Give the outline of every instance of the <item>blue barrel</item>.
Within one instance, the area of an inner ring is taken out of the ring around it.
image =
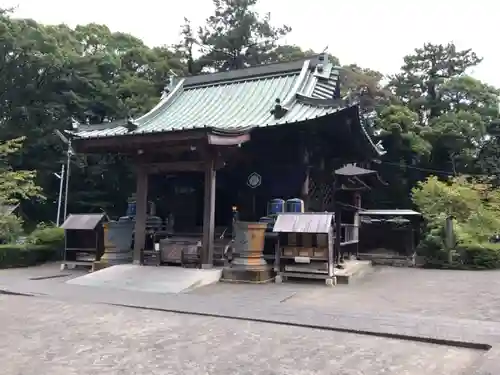
[[[304,211],[304,201],[301,199],[295,198],[291,198],[293,199],[288,199],[286,202],[286,212],[297,213],[303,213]]]
[[[126,214],[126,216],[131,216],[135,217],[136,215],[136,201],[129,201],[128,204]]]
[[[274,215],[285,212],[285,201],[282,199],[273,199],[268,202],[267,215],[267,216]]]

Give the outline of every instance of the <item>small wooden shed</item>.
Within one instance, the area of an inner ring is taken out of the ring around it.
[[[334,213],[283,213],[278,216],[272,232],[279,234],[275,260],[275,271],[279,280],[289,277],[294,277],[316,279],[324,279],[327,285],[335,285],[334,264],[334,229],[333,225],[334,219]]]
[[[62,267],[79,265],[92,266],[93,262],[100,260],[104,252],[104,235],[103,224],[106,220],[104,214],[71,214],[61,226],[65,231],[65,247]]]

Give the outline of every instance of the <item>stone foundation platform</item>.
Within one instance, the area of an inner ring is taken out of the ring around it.
[[[95,261],[94,263],[93,261],[91,272],[95,272],[111,266],[112,265],[104,261]]]
[[[345,268],[341,269],[337,268],[335,270],[335,276],[337,280],[337,284],[352,284],[357,280],[370,273],[373,272],[372,262],[368,261],[358,260],[347,260],[341,265]]]
[[[358,254],[359,259],[367,261],[371,261],[373,265],[381,265],[397,267],[416,267],[415,255],[402,255],[386,253],[366,253],[364,254]]]
[[[225,267],[222,271],[222,277],[220,281],[223,282],[244,283],[261,284],[270,282],[274,281],[274,277],[275,275],[273,269],[270,267],[265,267],[253,269],[242,267]]]

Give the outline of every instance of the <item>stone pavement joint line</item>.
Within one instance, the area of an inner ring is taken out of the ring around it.
[[[30,297],[35,297],[35,295],[33,294],[24,293],[16,292],[11,291],[3,289],[0,289],[0,294],[5,295],[19,296]]]
[[[211,313],[207,313],[174,309],[166,309],[150,307],[145,307],[123,304],[105,303],[103,304],[114,306],[153,311],[190,315],[229,319],[234,320],[247,321],[288,326],[307,328],[346,333],[359,334],[363,335],[417,342],[462,348],[488,351],[493,347],[488,344],[477,343],[464,341],[452,340],[428,337],[417,336],[383,332],[379,332],[346,328],[310,324],[294,322],[289,322],[271,319],[266,319]]]
[[[259,311],[240,313],[236,310],[232,311],[216,311],[208,312],[199,305],[175,307],[171,305],[165,308],[150,306],[145,306],[122,303],[113,303],[100,300],[93,303],[98,304],[132,309],[217,318],[294,327],[306,328],[327,331],[403,340],[452,347],[485,351],[462,375],[500,375],[500,351],[500,337],[497,333],[498,328],[496,323],[470,320],[457,320],[455,325],[447,325],[446,320],[441,321],[437,318],[428,318],[397,314],[391,317],[381,315],[369,317],[365,314],[356,313],[326,314],[326,319],[323,324],[315,324],[316,318],[305,315],[301,317],[301,309],[296,309],[295,314],[290,314],[284,309],[280,315],[271,310],[262,316]],[[440,336],[431,337],[429,332],[423,332],[417,329],[415,334],[407,329],[405,334],[397,333],[397,331],[405,331],[407,327],[402,318],[414,320],[417,325],[422,325],[435,330]],[[44,299],[60,300],[62,296],[50,296],[39,293],[31,294],[0,289],[0,294],[24,297],[36,297]],[[345,317],[350,317],[353,324],[371,318],[372,322],[360,329],[352,328],[345,324]],[[385,324],[389,318],[392,322],[392,327]],[[273,316],[278,318],[267,318],[266,315]],[[457,330],[455,326],[466,328]],[[471,331],[476,334],[471,337]],[[432,321],[436,323],[430,327]],[[451,327],[451,331],[445,331]]]

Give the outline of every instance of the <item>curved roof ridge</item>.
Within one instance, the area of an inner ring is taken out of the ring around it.
[[[363,135],[369,142],[374,149],[375,149],[379,156],[381,156],[387,153],[387,151],[385,151],[383,147],[380,147],[380,145],[375,143],[365,127],[365,120],[362,114],[359,109],[360,109],[360,105],[359,102],[352,103],[356,108],[360,123]]]
[[[341,107],[346,106],[347,103],[342,99],[338,98],[324,99],[310,96],[299,93],[297,93],[296,96],[297,101],[303,104],[320,107]]]
[[[185,81],[185,88],[198,87],[204,85],[211,85],[217,83],[228,81],[237,81],[241,79],[256,79],[263,76],[275,76],[290,73],[298,73],[302,68],[305,61],[309,61],[311,66],[316,66],[318,60],[318,56],[309,56],[297,60],[286,62],[279,62],[254,66],[241,69],[224,72],[220,72],[184,77]]]
[[[310,69],[311,64],[311,60],[305,60],[299,75],[294,85],[288,94],[286,98],[282,101],[282,105],[285,109],[292,105],[296,99],[296,95],[302,90],[308,79],[308,72]]]
[[[133,122],[138,124],[139,128],[144,125],[148,122],[152,120],[161,113],[161,110],[165,109],[172,100],[176,97],[183,91],[184,79],[181,79],[172,91],[164,98],[159,101],[158,104],[145,114],[136,119],[133,120]]]

